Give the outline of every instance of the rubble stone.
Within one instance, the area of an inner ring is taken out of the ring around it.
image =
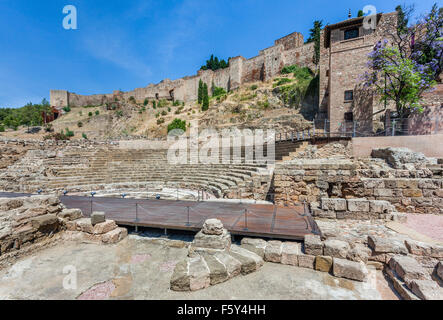
[[[266,241],[262,239],[250,238],[243,238],[241,242],[241,247],[242,247],[257,254],[258,255],[262,258],[264,258],[265,253],[265,249],[267,245]]]
[[[283,243],[279,241],[269,241],[266,247],[264,256],[264,260],[268,262],[280,263],[282,258],[282,249]]]
[[[412,280],[410,286],[412,292],[420,298],[424,300],[443,300],[443,289],[438,286],[437,283],[431,280]]]
[[[333,258],[329,256],[317,256],[315,259],[315,270],[325,272],[330,272],[332,268],[333,262]]]
[[[344,241],[332,239],[329,239],[324,242],[324,255],[333,257],[338,258],[346,259],[348,253],[350,249],[350,247],[348,243]]]
[[[93,212],[91,216],[91,223],[93,226],[99,223],[105,222],[105,213],[103,212]]]
[[[425,280],[429,279],[429,275],[423,267],[413,258],[409,256],[393,256],[389,262],[389,266],[398,276],[401,279],[410,287],[411,280]]]
[[[363,262],[356,262],[338,258],[333,258],[333,272],[334,276],[363,282],[367,281],[368,275],[368,270]]]
[[[321,240],[320,236],[314,235],[309,234],[304,237],[304,248],[305,254],[310,255],[316,256],[319,255],[323,255],[323,244]]]
[[[407,249],[403,242],[397,239],[391,238],[385,238],[372,235],[368,237],[368,243],[371,249],[376,253],[385,253],[404,254],[408,254],[408,250]]]
[[[207,219],[203,225],[203,227],[202,232],[207,235],[222,235],[223,233],[223,229],[224,229],[223,225],[221,221],[217,219]]]
[[[282,252],[281,263],[287,265],[298,266],[298,257],[301,253],[301,245],[300,243],[292,242],[284,242],[282,246]]]
[[[83,217],[83,214],[81,210],[79,209],[64,209],[60,214],[59,212],[58,217],[68,221],[73,221],[79,219]]]
[[[299,267],[311,269],[314,269],[316,257],[311,255],[302,254],[298,256],[298,259]]]

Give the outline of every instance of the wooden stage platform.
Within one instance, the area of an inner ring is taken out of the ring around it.
[[[108,219],[115,220],[119,226],[132,226],[198,232],[206,219],[215,218],[220,219],[226,228],[234,235],[262,237],[277,239],[302,240],[306,234],[319,234],[319,230],[313,218],[305,212],[303,204],[293,207],[279,207],[269,204],[246,204],[226,202],[204,202],[161,200],[150,200],[68,196],[62,196],[61,201],[67,208],[78,208],[82,210],[85,216],[90,216],[92,205],[92,211],[104,211]],[[0,197],[11,197],[24,195],[0,193]]]

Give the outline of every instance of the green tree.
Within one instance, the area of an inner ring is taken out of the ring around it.
[[[203,100],[203,82],[200,78],[198,92],[198,104],[202,104]]]
[[[218,57],[214,57],[214,55],[212,54],[209,60],[206,61],[206,65],[202,66],[201,69],[202,70],[210,70],[215,71],[219,69],[223,69],[229,67],[229,62],[226,62],[223,58],[221,61]],[[228,60],[229,61],[230,57]]]
[[[203,96],[202,109],[203,111],[207,111],[209,108],[209,98],[208,87],[206,83],[204,83],[203,88]]]
[[[186,131],[186,121],[176,118],[169,124],[167,130],[168,128],[168,133],[173,130],[176,129],[180,129],[184,131]]]
[[[359,10],[358,13],[358,17],[363,17],[364,15],[364,14],[363,10]]]
[[[314,26],[310,30],[310,36],[306,42],[307,43],[315,42],[314,43],[314,51],[313,62],[317,65],[319,64],[320,60],[320,50],[321,32],[323,25],[323,21],[321,20],[317,20],[315,21],[314,22]]]

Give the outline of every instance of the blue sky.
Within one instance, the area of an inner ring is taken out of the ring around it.
[[[174,79],[194,74],[212,53],[222,58],[241,55],[247,58],[257,55],[259,50],[273,45],[274,40],[295,31],[303,33],[306,39],[314,20],[321,19],[326,23],[333,23],[346,19],[349,8],[354,15],[367,4],[374,5],[378,12],[392,12],[398,4],[415,4],[418,14],[422,14],[430,9],[435,0],[398,1],[382,0],[361,1],[355,0],[329,1],[272,0],[123,0],[119,1],[103,0],[0,0],[0,107],[19,107],[29,102],[38,103],[44,98],[49,99],[49,89],[64,89],[81,94],[110,93],[118,88],[125,91],[155,83],[167,78]],[[75,5],[78,11],[78,30],[66,30],[61,26],[64,16],[62,10],[65,5]]]

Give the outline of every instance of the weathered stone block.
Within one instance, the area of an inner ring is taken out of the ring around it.
[[[357,262],[362,262],[367,263],[372,252],[372,250],[365,245],[363,244],[358,243],[354,244],[352,249],[348,251],[348,253],[346,257],[346,259]]]
[[[117,243],[127,237],[128,233],[127,229],[125,228],[117,228],[113,230],[108,232],[108,233],[103,234],[102,238],[102,242],[106,244],[113,244]]]
[[[104,234],[117,228],[118,227],[115,222],[116,221],[111,220],[107,220],[104,222],[100,223],[93,226],[93,234],[97,235],[102,234]]]
[[[76,223],[76,227],[77,231],[85,232],[86,233],[93,234],[93,226],[90,218],[83,218],[75,221]]]
[[[401,254],[405,254],[405,255],[409,252],[403,242],[397,239],[389,238],[385,238],[372,235],[368,237],[368,244],[371,249],[376,253],[386,253]]]
[[[83,217],[82,211],[79,209],[65,209],[57,215],[59,217],[68,221],[73,221],[79,219]]]
[[[329,239],[324,242],[324,255],[333,257],[338,258],[346,259],[347,257],[348,251],[350,250],[350,246],[347,242],[339,240],[331,239]]]
[[[268,262],[280,263],[282,258],[282,247],[283,243],[279,241],[268,241],[267,245],[265,249],[264,260]]]
[[[209,219],[207,220],[206,220],[203,226],[202,231],[204,234],[211,235],[219,235],[223,234],[223,229],[224,229],[223,225],[221,221],[217,219]]]
[[[310,255],[316,256],[319,255],[323,255],[323,244],[321,240],[320,236],[314,235],[306,235],[304,239],[304,248],[305,254]]]
[[[282,246],[282,252],[281,263],[287,265],[298,266],[298,256],[301,255],[301,245],[300,243],[292,242],[284,242]]]
[[[333,258],[329,256],[317,256],[315,260],[315,270],[325,272],[330,272],[332,268],[333,262]]]
[[[410,287],[410,282],[413,280],[425,280],[429,279],[429,275],[424,268],[420,266],[420,265],[414,258],[407,256],[395,256],[390,259],[389,264],[390,268],[395,271],[398,276]]]
[[[266,241],[262,239],[248,238],[243,238],[241,242],[241,247],[242,247],[257,254],[258,255],[262,258],[264,258],[265,250],[267,243]]]
[[[323,210],[340,211],[344,211],[347,209],[346,200],[346,199],[323,198],[322,198],[321,200],[322,208]]]
[[[407,197],[411,197],[418,198],[423,197],[423,194],[421,190],[419,189],[407,189],[403,190],[403,196]]]
[[[93,212],[91,216],[91,223],[93,226],[99,223],[102,223],[106,221],[105,217],[105,213],[103,212]]]
[[[438,259],[442,259],[443,257],[443,246],[433,245],[427,244],[422,242],[411,240],[406,240],[405,243],[408,250],[411,254],[422,256],[427,256],[432,257]]]
[[[443,282],[443,262],[441,261],[440,261],[437,266],[437,274]]]
[[[349,199],[347,200],[348,206],[348,210],[352,212],[369,212],[369,201],[365,199]]]
[[[388,201],[378,200],[371,200],[370,202],[369,200],[370,212],[377,213],[389,213],[394,211],[395,209]]]
[[[254,272],[260,268],[264,263],[263,259],[254,253],[250,251],[235,245],[233,245],[229,254],[241,263],[241,273],[246,274]]]
[[[377,197],[391,197],[393,196],[393,192],[392,189],[378,188],[376,189],[374,189],[374,196]]]
[[[356,262],[337,258],[333,258],[333,272],[334,276],[363,282],[367,281],[368,275],[368,270],[363,262]]]
[[[421,299],[426,300],[443,300],[443,289],[438,286],[437,283],[431,280],[412,280],[410,285],[411,291]]]
[[[198,248],[214,249],[221,250],[225,250],[230,248],[231,244],[231,236],[229,232],[225,228],[222,235],[212,235],[204,234],[201,230],[195,237],[191,247]]]
[[[299,267],[311,269],[314,269],[315,261],[316,257],[311,255],[307,255],[301,254],[303,255],[299,255],[298,258]]]
[[[45,233],[55,232],[57,229],[59,225],[58,220],[56,215],[50,214],[49,214],[37,217],[31,219],[31,223],[32,227],[36,229],[40,232]]]

